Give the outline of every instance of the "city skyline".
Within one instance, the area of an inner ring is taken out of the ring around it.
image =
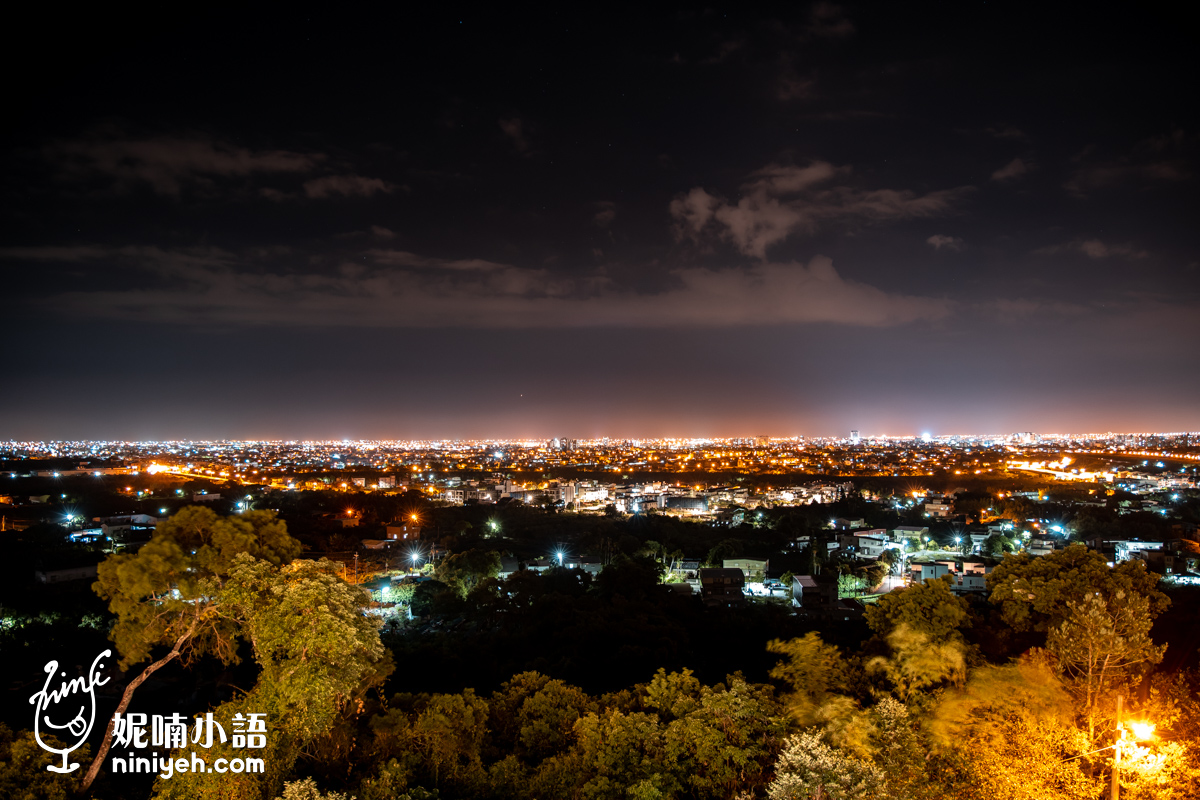
[[[26,27],[52,57],[32,76],[14,51],[3,57],[19,81],[0,141],[0,276],[6,292],[0,439],[400,438],[812,435],[848,432],[1200,429],[1195,343],[1200,334],[1200,247],[1194,227],[1197,112],[1177,92],[1187,63],[1186,28],[1162,8],[1129,19],[1089,18],[1034,6],[929,10],[821,2],[783,9],[654,10],[625,14],[404,11],[380,14],[247,11],[234,22],[217,9],[154,17],[86,12],[52,24],[30,9]]]

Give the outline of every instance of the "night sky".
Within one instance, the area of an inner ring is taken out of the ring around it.
[[[143,16],[99,6],[81,16],[60,5],[7,21],[0,171],[0,265],[4,333],[0,353],[0,439],[612,437],[1000,432],[1200,430],[1200,219],[1194,26],[1164,7],[990,3],[814,4],[638,9],[584,3],[550,13],[430,5],[238,9],[206,4]]]

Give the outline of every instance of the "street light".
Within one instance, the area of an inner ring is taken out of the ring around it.
[[[1152,723],[1139,721],[1127,723],[1128,728],[1123,727],[1121,720],[1123,704],[1123,695],[1118,695],[1116,705],[1116,729],[1119,737],[1114,745],[1114,756],[1110,795],[1111,800],[1119,800],[1121,761],[1123,747],[1126,742],[1126,732],[1130,733],[1129,742],[1145,741],[1153,737],[1155,727]]]

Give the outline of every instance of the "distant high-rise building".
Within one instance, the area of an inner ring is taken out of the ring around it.
[[[858,430],[852,430],[850,433],[850,438],[852,443],[856,445],[860,443],[861,439],[860,435]]]

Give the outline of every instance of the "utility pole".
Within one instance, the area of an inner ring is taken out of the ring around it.
[[[1121,746],[1123,738],[1123,732],[1121,729],[1121,719],[1123,703],[1123,695],[1118,694],[1116,702],[1116,722],[1117,740],[1114,746],[1114,757],[1111,783],[1110,800],[1119,800],[1119,793],[1120,787],[1119,782],[1121,751]]]

